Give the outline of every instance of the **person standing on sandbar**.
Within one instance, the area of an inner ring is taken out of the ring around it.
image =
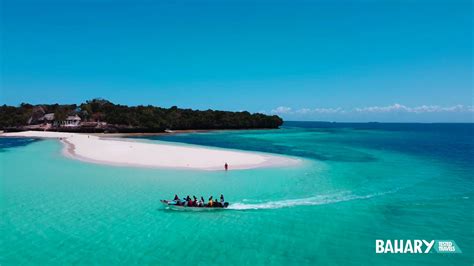
[[[226,172],[228,170],[228,166],[227,161],[224,166]]]

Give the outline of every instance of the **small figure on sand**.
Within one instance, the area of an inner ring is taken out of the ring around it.
[[[226,172],[228,170],[228,166],[227,161],[224,166]]]

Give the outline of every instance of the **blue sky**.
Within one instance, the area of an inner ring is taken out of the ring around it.
[[[105,98],[117,103],[133,105],[146,104],[202,109],[244,110],[277,114],[289,120],[373,121],[404,122],[452,122],[473,121],[473,45],[473,9],[471,1],[417,1],[413,0],[387,1],[358,0],[332,1],[327,0],[301,1],[117,1],[93,0],[45,1],[3,0],[1,10],[1,80],[0,103],[16,105],[22,102],[39,103],[77,103],[96,97]]]

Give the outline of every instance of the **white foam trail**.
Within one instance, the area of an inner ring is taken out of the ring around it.
[[[275,209],[292,207],[297,206],[308,206],[329,204],[334,203],[362,199],[366,199],[391,193],[395,192],[396,190],[391,191],[383,192],[366,195],[354,195],[349,192],[345,191],[334,194],[326,195],[320,195],[312,197],[297,199],[292,199],[277,201],[272,201],[261,203],[250,204],[242,203],[234,203],[229,205],[228,209],[239,210],[245,210],[268,209]]]

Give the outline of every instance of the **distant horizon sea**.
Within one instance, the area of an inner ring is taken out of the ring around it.
[[[279,154],[303,159],[301,165],[289,167],[233,170],[229,161],[230,172],[165,169],[148,169],[92,164],[64,157],[61,153],[62,145],[56,140],[39,140],[27,138],[0,138],[0,265],[32,264],[51,265],[77,264],[158,265],[430,265],[472,265],[474,259],[473,200],[474,194],[474,123],[345,123],[286,121],[280,129],[217,131],[156,136],[134,137],[134,141],[193,145]],[[454,240],[461,250],[461,254],[376,254],[375,243],[376,239],[391,240]],[[222,193],[231,204],[228,210],[213,212],[182,212],[163,209],[159,201],[177,195],[218,196]]]

